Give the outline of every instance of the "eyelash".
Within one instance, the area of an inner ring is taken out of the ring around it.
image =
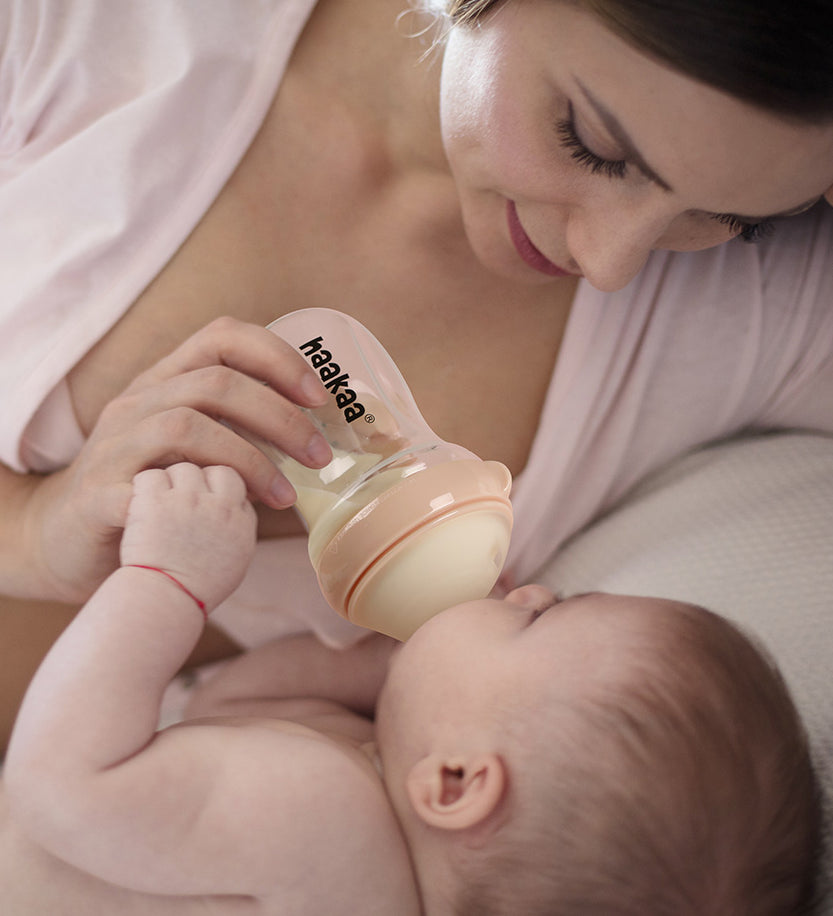
[[[775,227],[773,221],[766,219],[756,223],[746,222],[730,214],[710,214],[712,219],[726,226],[744,241],[752,243],[759,241],[771,233]]]
[[[562,600],[561,593],[559,592],[556,597],[555,601],[551,603],[548,603],[542,607],[535,608],[529,615],[527,626],[531,625],[553,607],[557,603]]]
[[[556,126],[561,145],[570,151],[571,157],[577,162],[590,170],[592,174],[602,174],[609,178],[621,179],[625,177],[628,164],[626,160],[609,160],[599,156],[590,150],[583,144],[576,131],[571,110],[568,118],[558,120]],[[755,223],[746,222],[731,214],[710,214],[710,218],[726,226],[744,241],[754,243],[769,235],[775,229],[772,220],[765,220]]]
[[[580,164],[590,169],[593,174],[603,174],[610,178],[623,178],[627,170],[627,160],[607,160],[594,153],[585,146],[578,136],[571,114],[568,118],[559,120],[556,125],[561,144],[570,151],[571,157]]]

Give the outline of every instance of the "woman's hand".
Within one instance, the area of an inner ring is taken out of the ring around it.
[[[34,588],[26,589],[30,596],[70,601],[84,600],[118,564],[118,548],[136,473],[149,468],[165,468],[185,460],[199,466],[226,465],[239,472],[251,497],[275,508],[286,508],[295,501],[294,490],[267,456],[227,424],[255,434],[311,468],[323,467],[331,458],[329,446],[300,407],[320,407],[329,397],[317,375],[290,345],[265,328],[223,317],[206,326],[133,381],[124,392],[106,406],[82,451],[70,466],[43,481],[28,500],[25,522],[26,550],[35,553]]]

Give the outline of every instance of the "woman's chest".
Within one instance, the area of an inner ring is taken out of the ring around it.
[[[232,177],[188,239],[117,324],[72,371],[68,380],[81,427],[88,433],[104,406],[138,374],[212,319],[224,313],[262,325],[291,310],[314,306],[341,309],[365,323],[389,350],[412,389],[427,420],[440,435],[519,471],[526,461],[569,311],[572,288],[516,286],[489,273],[472,255],[462,230],[453,182],[446,172],[426,167],[392,169],[371,124],[290,80],[283,88],[263,128]]]

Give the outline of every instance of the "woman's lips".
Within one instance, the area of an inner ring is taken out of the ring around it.
[[[511,199],[507,201],[507,218],[510,236],[519,255],[526,264],[544,274],[555,277],[575,276],[575,275],[557,266],[542,254],[535,246],[527,235],[520,222],[515,205]]]

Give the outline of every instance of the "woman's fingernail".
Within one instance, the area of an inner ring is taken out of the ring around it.
[[[328,395],[326,390],[320,380],[315,375],[309,374],[305,374],[301,382],[301,386],[305,396],[310,403],[314,405],[322,405],[326,402]]]
[[[270,498],[275,507],[285,508],[291,505],[296,501],[297,495],[292,485],[282,476],[276,476],[272,482],[270,489]]]
[[[319,466],[323,466],[329,463],[332,459],[332,452],[330,447],[326,440],[321,434],[316,432],[309,442],[306,451],[309,461],[314,465]]]

